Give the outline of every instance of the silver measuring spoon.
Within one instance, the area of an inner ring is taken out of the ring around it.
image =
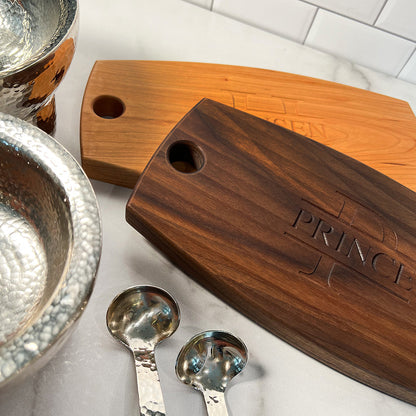
[[[128,289],[114,298],[107,311],[107,327],[111,334],[119,341],[132,351],[135,362],[139,397],[140,415],[147,416],[162,416],[166,414],[154,353],[155,347],[159,342],[173,334],[179,325],[180,317],[179,307],[173,298],[166,292],[160,288],[149,286],[136,286]]]
[[[176,373],[180,381],[193,387],[203,393],[204,398],[209,416],[227,416],[228,414],[224,393],[229,381],[236,375],[242,371],[246,364],[248,357],[247,349],[244,343],[239,339],[228,332],[218,331],[206,331],[196,335],[192,338],[184,345],[179,354],[176,363]]]

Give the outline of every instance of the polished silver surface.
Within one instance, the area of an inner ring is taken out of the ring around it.
[[[210,416],[228,416],[224,393],[229,381],[243,370],[247,362],[248,356],[247,348],[243,342],[232,334],[222,331],[206,331],[196,335],[188,341],[179,353],[176,363],[176,373],[180,381],[184,383],[192,386],[203,393],[205,402],[207,407],[207,411]]]
[[[166,292],[159,288],[151,286],[135,286],[124,291],[115,298],[110,305],[107,312],[107,328],[115,338],[132,351],[135,361],[139,398],[140,415],[147,416],[164,416],[166,413],[156,364],[154,351],[157,344],[174,333],[179,325],[180,317],[179,308],[175,300]]]
[[[78,11],[77,0],[0,0],[0,111],[16,116],[38,126],[49,133],[53,131],[55,120],[55,108],[53,92],[62,79],[70,64],[75,50],[75,42],[77,33]]]
[[[0,113],[0,387],[6,386],[22,374],[29,373],[29,368],[37,368],[47,360],[62,342],[85,307],[93,287],[101,251],[101,226],[96,198],[89,181],[78,164],[64,148],[40,129],[11,116]]]

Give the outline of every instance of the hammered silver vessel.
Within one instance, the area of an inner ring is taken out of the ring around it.
[[[45,363],[70,332],[85,307],[93,288],[101,251],[101,226],[97,201],[90,182],[77,162],[58,142],[35,126],[11,116],[0,113],[0,387],[1,387]]]
[[[55,126],[55,102],[53,93],[65,74],[72,60],[75,51],[78,17],[78,5],[76,0],[0,0],[0,111],[20,118],[38,126],[48,133],[53,133]]]

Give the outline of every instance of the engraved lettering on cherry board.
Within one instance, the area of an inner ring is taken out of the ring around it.
[[[313,139],[321,141],[332,139],[340,139],[349,136],[345,131],[338,130],[333,126],[326,126],[318,121],[312,122],[310,116],[302,116],[298,110],[299,102],[291,98],[281,97],[270,95],[271,96],[257,94],[253,94],[242,92],[229,91],[231,98],[233,107],[240,110],[249,112],[272,123],[276,124]]]
[[[314,260],[310,262],[309,266],[298,272],[331,288],[334,270],[339,265],[385,291],[409,303],[416,275],[415,270],[404,255],[398,251],[398,236],[391,228],[386,225],[380,216],[353,200],[344,195],[344,203],[339,215],[335,216],[304,200],[289,229],[285,234],[305,248],[315,251],[317,255]]]

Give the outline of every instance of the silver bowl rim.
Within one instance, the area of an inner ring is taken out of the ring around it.
[[[65,271],[50,301],[40,313],[36,320],[0,347],[0,388],[17,378],[22,372],[48,353],[69,330],[81,315],[87,304],[93,289],[101,255],[102,243],[102,226],[98,203],[92,185],[81,167],[72,155],[52,137],[33,125],[7,114],[0,113],[0,138],[2,145],[10,146],[20,152],[29,152],[32,161],[39,165],[64,192],[67,202],[72,229],[71,247]],[[41,341],[47,327],[51,327],[51,322],[55,322],[51,340]],[[88,224],[88,234],[86,234],[86,224]]]
[[[4,79],[22,71],[25,71],[38,64],[44,59],[55,52],[68,37],[74,28],[78,24],[79,8],[79,4],[78,0],[65,0],[68,5],[68,15],[65,21],[54,34],[56,41],[52,42],[47,48],[35,54],[29,59],[16,66],[12,67],[10,71],[6,71],[0,74],[0,79]]]

